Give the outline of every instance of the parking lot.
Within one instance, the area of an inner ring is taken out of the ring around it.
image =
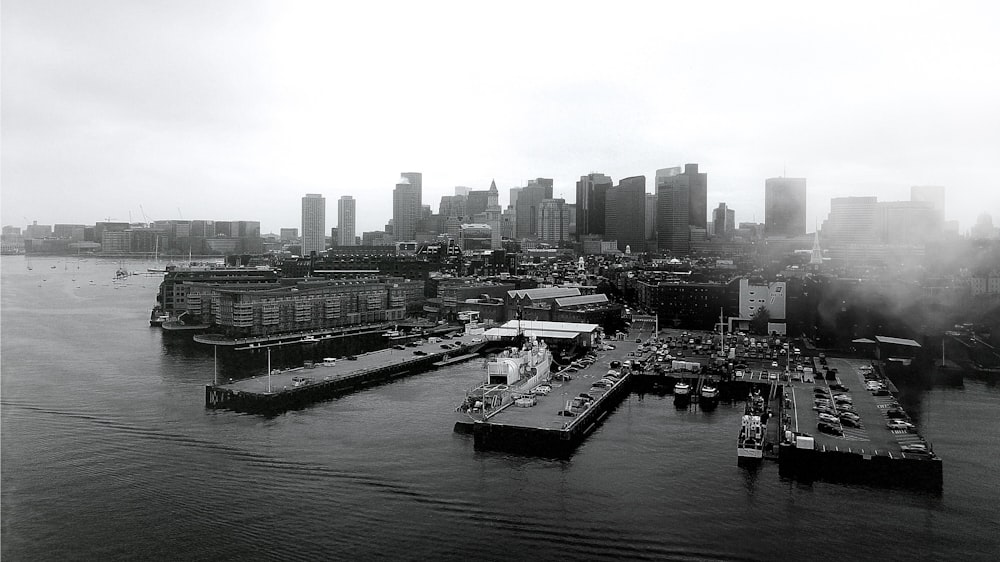
[[[785,389],[790,401],[792,427],[794,431],[811,434],[816,440],[816,446],[834,450],[862,451],[866,453],[887,452],[894,455],[923,456],[919,450],[926,444],[883,381],[871,371],[869,362],[857,359],[829,358],[826,365],[831,369],[836,369],[836,377],[831,381],[817,375],[814,382],[794,381]],[[858,421],[845,421],[845,412]],[[898,428],[888,428],[889,423],[897,424]],[[916,449],[907,453],[903,447]],[[821,423],[827,424],[820,430]]]

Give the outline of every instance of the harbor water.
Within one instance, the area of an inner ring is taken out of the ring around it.
[[[722,403],[713,411],[676,407],[670,396],[630,394],[567,461],[474,451],[471,436],[454,433],[455,407],[482,375],[482,361],[454,365],[272,417],[205,409],[203,388],[215,377],[213,349],[147,325],[160,278],[140,275],[113,282],[119,263],[113,260],[3,256],[0,291],[2,478],[0,555],[6,560],[109,559],[233,560],[396,559],[480,560],[541,559],[942,559],[993,560],[1000,552],[1000,388],[998,381],[968,377],[959,386],[905,385],[904,404],[945,464],[943,493],[782,480],[773,462],[752,470],[737,466],[735,446],[743,405]],[[264,373],[267,359],[249,356],[222,364],[222,377]],[[359,350],[333,347],[320,354],[343,355]],[[125,266],[142,272],[152,264],[135,261]]]

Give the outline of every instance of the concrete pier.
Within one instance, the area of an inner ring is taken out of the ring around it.
[[[402,349],[390,348],[359,355],[353,359],[343,358],[304,366],[222,384],[206,384],[206,407],[257,413],[275,413],[301,407],[364,387],[431,370],[439,363],[450,364],[452,359],[467,360],[475,358],[484,343],[472,343],[466,338],[434,343],[427,343]],[[442,349],[446,343],[452,349]]]

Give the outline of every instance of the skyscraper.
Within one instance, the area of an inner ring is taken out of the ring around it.
[[[538,236],[540,240],[554,244],[560,242],[567,241],[569,237],[569,206],[565,204],[565,199],[545,199],[540,202],[538,207],[539,223],[539,231]]]
[[[878,208],[877,197],[873,196],[863,197],[840,197],[831,199],[831,209],[827,220],[823,223],[822,232],[824,238],[834,243],[875,243],[877,239],[878,223]]]
[[[396,185],[393,194],[393,235],[398,242],[415,240],[417,222],[420,217],[421,206],[418,201],[416,186],[411,184],[409,178],[403,176]]]
[[[491,186],[487,193],[487,204],[483,214],[485,215],[486,223],[491,227],[491,249],[500,249],[502,246],[501,242],[502,238],[501,221],[502,210],[499,204],[499,196],[495,181],[491,181]]]
[[[699,239],[707,229],[707,174],[698,172],[698,164],[685,164],[683,173],[679,172],[679,168],[670,168],[657,171],[657,229],[658,251],[663,252],[669,251],[675,254],[684,255],[689,253],[693,230],[699,230]]]
[[[640,252],[645,250],[645,176],[635,176],[620,180],[619,185],[608,190],[606,196],[605,240],[618,240],[618,249],[624,252],[628,246],[632,252]]]
[[[352,196],[344,195],[338,201],[338,246],[351,246],[355,245],[356,219],[356,203]]]
[[[402,178],[406,178],[409,182],[409,185],[415,190],[416,196],[416,205],[419,210],[422,206],[422,173],[416,172],[408,172],[400,174]]]
[[[788,237],[800,236],[806,234],[806,178],[787,178],[780,177],[765,179],[765,235],[769,237],[779,236]]]
[[[313,252],[322,253],[326,248],[325,239],[326,235],[325,216],[325,198],[320,194],[307,194],[302,200],[301,251],[303,256],[309,256]]]
[[[723,239],[727,239],[731,238],[735,229],[735,212],[727,207],[726,203],[721,202],[717,208],[713,210],[713,215],[714,235],[718,238]]]
[[[539,232],[538,217],[538,207],[543,199],[552,199],[553,191],[553,179],[539,178],[535,180],[529,180],[528,185],[521,189],[517,197],[516,216],[516,235],[518,239],[538,236]]]
[[[606,195],[608,190],[613,184],[612,178],[600,173],[592,173],[580,178],[576,185],[576,229],[577,237],[593,234],[601,235],[605,234]]]
[[[656,232],[656,220],[657,198],[656,194],[647,193],[645,196],[646,200],[645,205],[645,217],[644,221],[645,231],[645,237],[647,241],[655,240]]]

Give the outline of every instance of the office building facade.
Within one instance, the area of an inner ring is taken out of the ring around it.
[[[577,237],[588,235],[605,235],[606,196],[607,190],[613,186],[612,178],[600,173],[592,173],[580,178],[576,185],[576,231]]]
[[[356,245],[356,202],[352,196],[344,195],[338,201],[338,237],[337,242],[339,246],[352,246]]]
[[[765,237],[790,237],[801,236],[806,233],[806,178],[787,178],[780,177],[765,179]]]
[[[605,240],[617,240],[619,250],[624,251],[628,248],[633,252],[640,252],[645,250],[645,176],[635,176],[620,180],[618,186],[609,189],[606,195],[605,232]]]
[[[308,194],[302,198],[301,252],[303,256],[309,256],[313,252],[322,253],[326,248],[325,239],[326,235],[325,216],[325,198],[320,194]]]

